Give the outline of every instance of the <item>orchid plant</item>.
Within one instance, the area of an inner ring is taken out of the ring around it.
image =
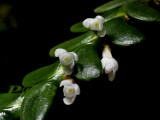
[[[62,101],[66,105],[72,105],[77,100],[76,96],[80,95],[80,91],[81,87],[77,81],[89,82],[99,77],[103,74],[107,74],[109,82],[110,81],[116,80],[116,73],[118,70],[119,65],[117,60],[111,52],[110,44],[117,46],[131,46],[140,43],[145,40],[145,36],[135,27],[131,24],[127,24],[130,19],[135,19],[139,21],[150,22],[154,22],[156,23],[160,21],[160,12],[148,5],[149,0],[113,0],[102,5],[96,8],[94,11],[98,16],[92,16],[85,19],[80,22],[73,25],[70,27],[71,32],[76,33],[78,32],[83,34],[74,38],[73,38],[51,48],[49,52],[50,57],[57,58],[57,62],[54,63],[36,70],[28,74],[23,78],[22,85],[30,90],[20,93],[15,93],[11,94],[7,93],[0,94],[0,120],[13,120],[19,118],[22,120],[43,120],[47,114],[52,104],[58,89],[63,86],[64,97]],[[103,49],[100,56],[98,53],[101,49],[100,49],[103,43]],[[155,4],[159,4],[159,1],[154,0]],[[111,40],[111,42],[108,42],[108,36]]]

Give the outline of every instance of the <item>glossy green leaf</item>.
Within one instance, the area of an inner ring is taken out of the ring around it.
[[[0,94],[0,120],[13,120],[17,118],[19,118],[20,114],[21,104],[24,98],[23,94],[21,93],[2,93],[4,94]]]
[[[89,31],[89,29],[83,26],[82,22],[78,22],[80,23],[77,23],[71,26],[70,31],[73,32],[85,32]]]
[[[109,36],[113,39],[113,43],[118,45],[125,46],[129,46],[134,44],[139,43],[144,40],[144,36],[139,30],[132,26],[126,23],[124,19],[122,18],[115,18],[109,21],[104,24],[104,25],[106,29],[108,37]]]
[[[64,42],[54,47],[49,51],[49,55],[52,57],[55,57],[54,53],[56,49],[61,48],[65,49],[69,52],[70,51],[72,51],[78,47],[82,45],[84,45],[90,42],[91,41],[93,41],[97,39],[98,37],[96,33],[92,31],[88,31],[88,32],[83,34],[83,35],[77,37]]]
[[[20,115],[21,120],[43,120],[48,111],[51,106],[56,93],[57,88],[59,87],[59,82],[61,81],[56,81],[56,80],[54,81],[46,81],[36,85],[30,89],[26,95],[22,104],[21,111],[21,117]]]
[[[110,20],[117,16],[118,10],[119,12],[119,7],[105,12],[101,15],[105,20],[105,22]]]
[[[133,1],[135,2],[131,2],[126,4],[127,12],[128,15],[136,19],[144,21],[150,21],[148,22],[153,21],[160,21],[160,12],[157,11],[149,6],[148,5],[146,2],[140,1]]]
[[[60,63],[61,62],[56,62],[56,63],[43,67],[32,72],[26,75],[23,80],[22,85],[26,87],[31,87],[43,81],[48,80],[57,80],[63,78],[63,69]]]
[[[78,48],[75,52],[78,54],[79,58],[77,65],[77,71],[75,75],[76,78],[82,80],[88,81],[94,79],[98,77],[102,74],[102,65],[100,59],[99,59],[97,51],[98,51],[95,45],[99,44],[97,43],[93,44],[88,44],[84,46]]]
[[[132,1],[134,0],[114,0],[109,2],[108,2],[98,7],[93,11],[96,13],[102,13],[109,10],[113,9],[117,7],[119,7],[128,2]]]
[[[21,95],[21,93],[9,93],[11,94],[7,93],[2,93],[4,94],[0,94],[0,109],[6,108],[7,107],[13,104],[14,104],[14,103]]]

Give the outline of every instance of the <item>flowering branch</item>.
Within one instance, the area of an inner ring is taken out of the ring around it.
[[[3,98],[1,103],[6,103],[4,105],[0,105],[0,119],[2,118],[4,120],[7,115],[13,116],[18,113],[21,120],[42,120],[44,119],[52,104],[58,89],[63,86],[63,93],[64,97],[62,101],[67,105],[74,104],[77,95],[80,95],[80,90],[81,86],[75,83],[79,81],[83,81],[88,82],[101,77],[104,73],[108,75],[108,80],[111,81],[116,80],[116,73],[118,69],[119,65],[116,59],[116,56],[113,57],[111,50],[108,44],[111,44],[119,46],[129,46],[137,44],[145,40],[144,35],[133,25],[127,23],[131,20],[130,18],[146,22],[160,22],[160,13],[156,10],[149,6],[147,0],[115,0],[106,3],[103,5],[96,8],[94,12],[100,14],[92,18],[87,18],[81,22],[77,23],[72,26],[70,30],[73,32],[85,32],[85,33],[75,38],[66,41],[58,45],[53,47],[49,52],[50,57],[58,57],[56,62],[50,65],[43,67],[32,72],[26,75],[21,83],[25,87],[30,88],[29,90],[23,93],[11,95],[12,97],[10,98],[10,94],[0,94],[0,98]],[[103,42],[105,42],[104,49],[100,49]],[[99,52],[102,52],[102,57],[99,57]],[[13,109],[7,109],[5,108],[15,108]],[[18,117],[16,115],[13,119]],[[11,98],[14,98],[13,101]]]

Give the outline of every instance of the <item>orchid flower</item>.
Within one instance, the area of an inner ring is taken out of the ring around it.
[[[106,33],[106,30],[103,25],[104,21],[104,18],[102,16],[98,15],[94,18],[88,18],[83,21],[83,26],[87,28],[90,28],[92,30],[99,31],[97,33],[100,37],[104,37]]]
[[[118,69],[118,63],[112,56],[111,51],[108,45],[107,44],[104,48],[103,52],[102,53],[103,58],[101,59],[102,65],[103,68],[106,74],[108,74],[108,77],[109,81],[113,81],[115,77],[116,73],[116,72]]]
[[[78,85],[74,83],[73,82],[71,79],[66,79],[68,80],[64,80],[60,83],[60,87],[64,86],[63,91],[65,98],[64,96],[63,100],[66,105],[71,105],[75,100],[76,96],[80,94],[80,89]]]
[[[78,55],[76,53],[72,52],[68,52],[64,49],[60,48],[58,49],[56,49],[55,54],[56,57],[59,57],[60,61],[60,62],[63,66],[64,72],[66,75],[71,75],[74,69],[75,61],[78,61]]]

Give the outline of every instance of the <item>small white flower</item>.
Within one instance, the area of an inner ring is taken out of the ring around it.
[[[103,52],[102,53],[103,58],[101,59],[102,65],[103,68],[106,74],[108,74],[108,77],[109,81],[113,81],[115,77],[116,73],[116,72],[118,69],[118,63],[112,56],[110,49],[108,45],[107,44],[104,48]]]
[[[60,83],[60,87],[64,86],[63,91],[65,98],[64,96],[63,100],[66,105],[71,105],[75,100],[76,96],[80,94],[80,89],[78,85],[74,83],[74,85],[71,79],[66,79],[68,80],[64,80]]]
[[[83,26],[87,28],[90,28],[92,30],[99,31],[97,33],[100,37],[104,37],[106,33],[106,30],[103,25],[104,21],[104,18],[103,17],[98,15],[99,16],[97,16],[94,18],[88,18],[83,21]]]
[[[75,61],[78,61],[78,55],[76,53],[72,52],[68,52],[64,49],[61,48],[57,49],[56,48],[55,55],[57,57],[59,57],[60,61],[63,66],[64,71],[66,75],[71,75],[74,69]]]

